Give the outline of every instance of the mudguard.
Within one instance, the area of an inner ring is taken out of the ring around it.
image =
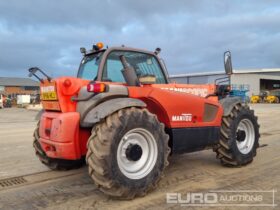
[[[242,102],[241,98],[237,97],[226,97],[228,98],[224,98],[219,101],[223,108],[223,116],[229,116],[229,115],[236,104],[242,104]]]
[[[80,124],[83,127],[91,127],[96,123],[97,123],[111,114],[121,109],[129,107],[146,107],[146,104],[142,101],[138,99],[128,98],[116,98],[104,102],[98,105],[88,112],[87,114]]]

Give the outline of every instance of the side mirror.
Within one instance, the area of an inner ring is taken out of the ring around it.
[[[226,51],[224,54],[224,63],[225,71],[227,75],[231,75],[233,72],[232,68],[231,53],[230,51]]]
[[[37,67],[32,67],[28,69],[29,73],[28,76],[31,77],[37,72],[39,68]]]
[[[82,48],[81,46],[80,51],[84,56],[86,53],[86,49],[83,47]]]

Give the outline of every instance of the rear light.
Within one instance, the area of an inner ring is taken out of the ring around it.
[[[87,90],[88,92],[92,92],[97,93],[106,92],[106,85],[102,83],[96,83],[92,84],[88,84],[87,86]]]
[[[47,152],[50,151],[56,151],[56,148],[55,147],[51,145],[47,145],[45,148],[45,149]]]

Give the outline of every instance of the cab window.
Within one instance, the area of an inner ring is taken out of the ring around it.
[[[135,70],[138,77],[139,77],[147,75],[154,75],[156,78],[156,83],[159,84],[167,84],[166,79],[158,62],[156,58],[152,55],[138,52],[124,51],[112,51],[108,56],[103,70],[102,77],[102,81],[117,82],[119,82],[124,83],[125,81],[121,71],[123,68],[123,66],[120,60],[120,55],[124,55],[129,65],[133,67]]]
[[[85,56],[81,62],[81,64],[78,73],[78,78],[80,78],[90,80],[96,80],[97,76],[98,69],[103,53],[104,52],[101,52],[97,53]]]

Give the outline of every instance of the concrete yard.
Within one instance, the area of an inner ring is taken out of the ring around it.
[[[97,189],[88,175],[86,166],[77,170],[59,172],[50,170],[40,163],[34,153],[32,145],[32,134],[37,122],[35,118],[37,111],[13,108],[9,109],[0,109],[0,209],[24,209],[28,210],[37,209],[139,209],[236,209],[236,207],[221,206],[217,207],[208,207],[182,206],[178,203],[166,204],[166,193],[181,193],[185,195],[189,193],[216,191],[235,191],[239,190],[248,191],[274,191],[274,208],[271,197],[264,195],[264,202],[268,206],[238,207],[241,209],[280,209],[280,152],[280,105],[274,104],[258,104],[253,106],[261,126],[261,138],[257,156],[251,164],[240,168],[229,168],[221,166],[212,150],[181,155],[172,156],[169,160],[170,164],[167,168],[164,176],[156,190],[143,197],[128,201],[115,200],[103,194]]]

